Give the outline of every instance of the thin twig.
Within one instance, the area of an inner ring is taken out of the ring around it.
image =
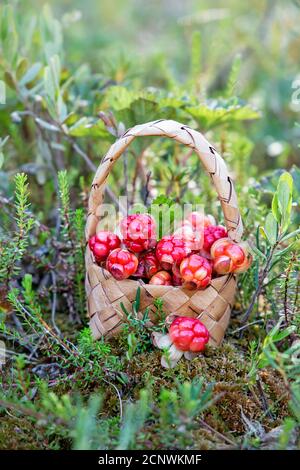
[[[260,394],[261,400],[263,407],[263,409],[266,414],[269,418],[273,419],[273,416],[269,408],[262,385],[260,379],[257,379],[256,384],[257,384],[257,388]]]
[[[53,293],[52,297],[51,316],[51,321],[54,328],[56,332],[59,336],[62,336],[62,334],[56,323],[55,317],[56,313],[57,299],[57,292],[56,275],[54,271],[52,270],[51,269],[52,287],[52,293]]]
[[[236,333],[245,329],[255,324],[263,323],[265,321],[261,319],[259,320],[257,320],[247,324],[248,325],[245,325],[237,329],[230,333],[232,335],[236,334]]]
[[[221,439],[225,442],[235,447],[236,447],[236,443],[221,433],[215,429],[213,428],[203,420],[201,419],[199,419],[200,424],[210,430],[211,432],[215,434]]]
[[[267,258],[267,260],[265,266],[261,275],[259,279],[258,285],[252,297],[252,299],[248,308],[241,322],[246,323],[248,319],[251,314],[255,304],[262,290],[264,281],[268,274],[273,255],[278,244],[278,242],[274,245],[273,245]]]
[[[122,421],[123,417],[123,406],[121,396],[119,391],[115,384],[114,384],[106,379],[103,378],[102,380],[106,383],[113,387],[115,390],[117,394],[119,402],[120,410],[120,421]]]

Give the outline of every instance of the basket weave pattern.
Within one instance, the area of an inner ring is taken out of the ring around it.
[[[121,329],[123,322],[123,312],[119,304],[123,303],[126,308],[130,310],[132,302],[135,298],[138,285],[141,289],[141,310],[149,307],[150,319],[155,323],[155,309],[153,302],[158,297],[162,298],[164,312],[199,318],[209,330],[211,345],[218,346],[223,339],[230,317],[231,309],[236,289],[236,280],[234,275],[230,274],[213,279],[204,290],[188,290],[181,287],[161,286],[146,284],[141,280],[127,280],[118,281],[106,270],[95,263],[94,257],[87,244],[86,255],[86,291],[91,330],[94,338],[98,339],[102,336],[115,334]],[[115,162],[137,136],[158,136],[171,138],[193,149],[200,158],[216,189],[222,208],[229,237],[234,241],[240,242],[243,231],[242,223],[237,203],[237,199],[233,184],[223,159],[204,137],[201,133],[172,120],[159,120],[136,126],[128,131],[112,145],[100,164],[94,178],[89,199],[88,212],[86,227],[86,241],[95,234],[100,220],[98,214],[103,200],[106,181]]]

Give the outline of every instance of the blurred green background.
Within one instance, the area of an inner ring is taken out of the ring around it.
[[[299,161],[298,143],[300,130],[295,124],[298,120],[300,104],[292,103],[293,85],[299,74],[300,39],[299,35],[300,1],[255,0],[250,3],[235,0],[223,1],[169,0],[156,0],[148,2],[140,0],[87,0],[83,2],[76,0],[48,1],[52,8],[54,16],[60,20],[64,39],[64,59],[67,64],[89,64],[93,72],[102,73],[111,79],[138,87],[166,87],[166,78],[170,75],[180,83],[185,85],[188,93],[192,41],[196,31],[200,35],[199,58],[199,74],[197,78],[199,95],[218,96],[225,87],[231,65],[237,54],[241,56],[241,66],[236,86],[238,95],[261,110],[261,118],[249,127],[250,138],[255,142],[251,160],[262,169],[288,166]],[[25,2],[13,2],[22,20],[26,17],[29,29],[34,15],[42,10],[48,4],[42,1],[30,0]]]

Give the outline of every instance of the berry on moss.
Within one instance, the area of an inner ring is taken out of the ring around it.
[[[209,333],[207,329],[203,323],[196,318],[184,317],[177,317],[172,323],[169,332],[170,337],[172,341],[176,348],[182,351],[199,352],[203,351],[205,348],[205,346],[209,340]]]

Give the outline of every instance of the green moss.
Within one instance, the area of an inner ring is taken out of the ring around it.
[[[181,360],[174,369],[163,370],[160,363],[161,352],[156,350],[148,353],[135,356],[128,367],[128,373],[132,377],[131,388],[131,395],[136,399],[140,389],[151,384],[154,401],[162,387],[173,388],[176,380],[182,382],[191,380],[196,377],[203,378],[206,384],[214,383],[214,395],[219,397],[217,403],[205,413],[205,420],[212,428],[222,433],[229,433],[238,437],[245,433],[245,426],[241,416],[243,412],[248,419],[260,421],[266,429],[270,429],[279,424],[288,413],[287,403],[288,399],[282,379],[276,372],[270,369],[261,371],[260,378],[264,391],[266,402],[270,405],[281,396],[280,405],[272,410],[273,417],[266,416],[264,405],[256,386],[250,384],[248,375],[249,365],[242,350],[225,341],[219,349],[207,348],[204,354],[191,361]],[[215,447],[214,438],[208,432],[200,428],[195,433],[201,449]]]
[[[266,412],[265,404],[262,399],[261,392],[255,383],[248,380],[249,362],[244,345],[226,342],[218,349],[208,347],[204,353],[191,361],[181,359],[174,369],[163,369],[161,365],[161,351],[157,349],[134,355],[130,362],[125,359],[124,348],[120,348],[119,338],[110,339],[111,354],[117,356],[122,366],[118,373],[112,373],[106,376],[107,381],[104,385],[101,379],[87,383],[77,370],[79,378],[59,383],[51,389],[59,395],[66,393],[76,394],[80,392],[81,396],[88,398],[91,393],[103,394],[102,416],[108,420],[117,420],[111,430],[113,434],[118,432],[120,409],[119,398],[113,385],[118,387],[123,404],[137,400],[141,389],[146,388],[151,389],[153,404],[157,403],[162,388],[173,389],[176,381],[183,382],[196,378],[203,379],[205,385],[213,384],[213,395],[216,401],[201,417],[211,429],[206,428],[201,421],[194,421],[187,437],[187,444],[176,444],[187,448],[206,449],[225,448],[231,445],[221,435],[230,437],[237,445],[241,442],[246,431],[242,413],[251,421],[259,421],[267,431],[281,424],[283,419],[288,415],[288,396],[282,379],[278,373],[271,369],[264,369],[258,374],[263,389],[264,399],[272,414]],[[1,420],[0,437],[0,449],[28,449],[59,448],[66,449],[70,447],[70,443],[54,432],[45,436],[41,428],[32,425],[30,419],[4,415]],[[170,448],[171,441],[162,442],[162,431],[159,422],[148,421],[138,436],[137,447],[143,449],[153,449]],[[172,432],[172,428],[165,434],[169,440],[168,432]]]
[[[3,450],[24,450],[49,449],[49,441],[42,432],[42,431],[39,427],[35,426],[26,418],[6,415],[0,417],[0,448]]]

